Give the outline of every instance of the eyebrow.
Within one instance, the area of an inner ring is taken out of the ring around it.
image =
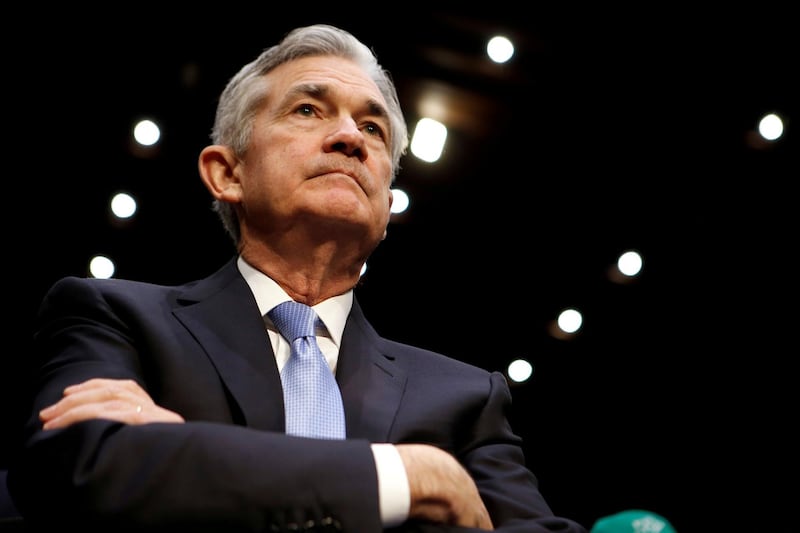
[[[291,88],[284,96],[282,100],[285,106],[289,102],[301,96],[306,96],[319,99],[324,99],[331,91],[330,87],[324,84],[308,83],[302,83]],[[367,100],[366,105],[370,114],[383,119],[390,123],[389,114],[385,106],[380,101],[371,98]]]

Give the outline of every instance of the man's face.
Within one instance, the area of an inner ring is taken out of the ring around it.
[[[361,239],[376,246],[382,238],[389,219],[391,201],[391,138],[385,100],[372,80],[352,61],[332,56],[302,58],[283,64],[266,75],[264,81],[269,84],[269,96],[255,117],[250,145],[241,165],[237,167],[242,186],[242,206],[246,223],[254,233],[282,231],[312,219],[321,232]]]

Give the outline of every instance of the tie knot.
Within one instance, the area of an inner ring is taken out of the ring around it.
[[[298,338],[315,335],[315,324],[317,317],[316,312],[310,307],[301,303],[292,301],[288,301],[280,304],[271,310],[268,315],[282,335],[291,343]]]

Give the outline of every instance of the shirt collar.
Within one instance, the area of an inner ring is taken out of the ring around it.
[[[237,262],[239,270],[252,291],[261,315],[265,316],[273,308],[282,302],[291,300],[287,293],[273,280],[249,264],[240,256]],[[345,293],[330,298],[318,304],[313,307],[327,329],[331,338],[336,345],[340,345],[346,321],[353,303],[353,291],[349,290]]]

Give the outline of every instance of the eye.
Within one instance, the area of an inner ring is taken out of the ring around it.
[[[311,116],[314,115],[314,107],[310,104],[301,104],[296,108],[295,112],[299,114],[307,116]]]
[[[385,134],[383,128],[374,123],[369,123],[364,126],[363,130],[368,134],[372,136],[377,136],[381,138],[385,138]]]

